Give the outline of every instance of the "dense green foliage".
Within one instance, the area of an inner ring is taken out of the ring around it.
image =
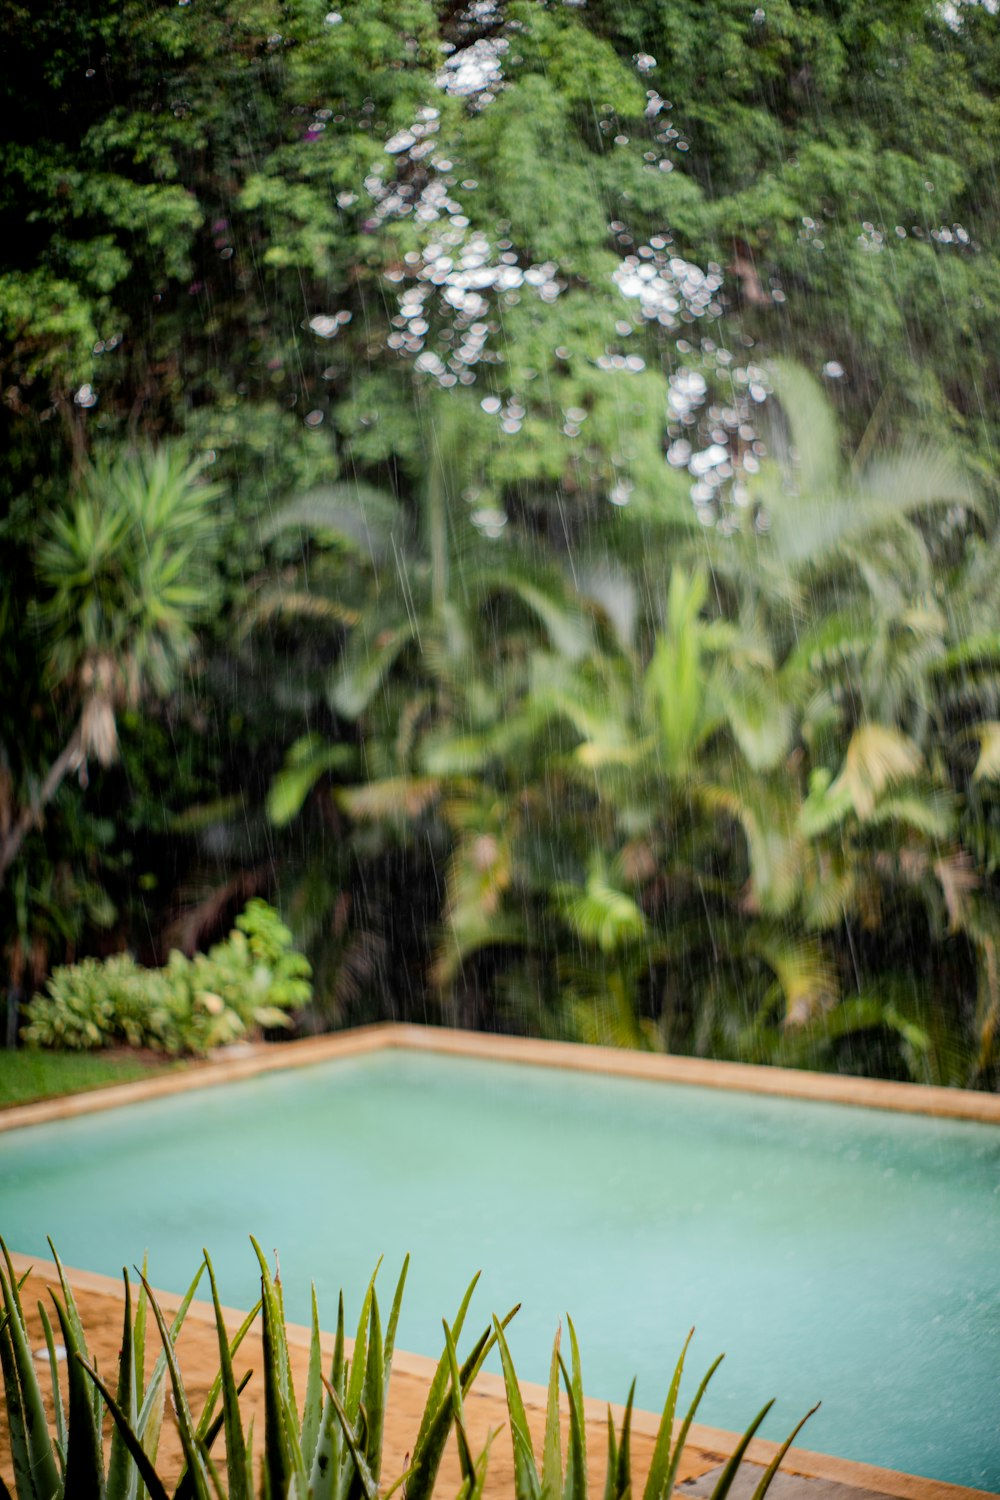
[[[251,893],[274,895],[315,967],[307,1027],[398,1014],[989,1087],[998,1081],[1000,696],[996,516],[998,233],[1000,25],[985,4],[884,0],[701,6],[686,0],[496,0],[495,4],[360,0],[342,14],[315,0],[212,1],[25,6],[0,0],[10,62],[1,88],[14,129],[0,201],[0,358],[6,459],[0,469],[0,650],[10,691],[0,708],[0,925],[10,975],[8,1015],[53,964],[80,951],[201,947]]]
[[[402,1487],[411,1500],[431,1500],[450,1431],[455,1430],[462,1474],[457,1500],[482,1500],[492,1437],[478,1458],[472,1455],[463,1404],[494,1344],[501,1349],[514,1457],[516,1500],[535,1500],[561,1493],[569,1500],[589,1500],[580,1352],[571,1321],[572,1374],[561,1361],[558,1335],[552,1358],[542,1476],[538,1474],[515,1369],[504,1333],[517,1308],[485,1330],[460,1364],[457,1351],[478,1274],[468,1288],[451,1323],[444,1322],[445,1341],[403,1475],[382,1481],[383,1440],[396,1332],[409,1261],[404,1261],[384,1332],[373,1275],[363,1300],[351,1353],[347,1353],[343,1294],[340,1299],[332,1362],[324,1375],[315,1287],[307,1383],[301,1413],[295,1396],[280,1279],[272,1275],[259,1245],[252,1241],[261,1269],[261,1298],[232,1337],[226,1328],[212,1264],[207,1254],[169,1326],[144,1275],[134,1314],[127,1271],[121,1348],[114,1390],[92,1360],[73,1293],[58,1261],[62,1296],[52,1294],[68,1362],[68,1403],[62,1398],[52,1325],[44,1304],[39,1303],[48,1349],[55,1431],[49,1429],[16,1274],[1,1239],[0,1287],[5,1312],[0,1322],[0,1350],[16,1500],[58,1500],[80,1494],[127,1500],[146,1492],[152,1500],[254,1500],[338,1500],[385,1500]],[[207,1270],[215,1310],[220,1366],[197,1421],[193,1416],[175,1346],[202,1274]],[[675,1441],[672,1427],[690,1334],[674,1370],[642,1500],[669,1500],[691,1423],[722,1356],[715,1361],[695,1395]],[[238,1399],[253,1373],[236,1382],[233,1360],[259,1313],[262,1325],[262,1358],[258,1378],[264,1390],[264,1426],[260,1457],[255,1456],[253,1421],[245,1429]],[[615,1433],[610,1411],[606,1500],[624,1500],[631,1494],[630,1393],[620,1439]],[[186,1466],[171,1493],[156,1465],[168,1378]],[[725,1500],[752,1436],[774,1402],[768,1402],[736,1445],[713,1490],[712,1500]],[[763,1500],[801,1421],[763,1473],[753,1499]],[[163,1347],[147,1382],[145,1358],[150,1312]],[[560,1370],[570,1406],[564,1470],[559,1411]],[[105,1460],[101,1428],[106,1412],[112,1419],[110,1450]],[[221,1435],[224,1459],[210,1450]],[[14,1499],[0,1477],[0,1497]]]
[[[145,969],[128,954],[113,955],[102,961],[90,959],[54,969],[43,994],[36,995],[28,1007],[24,1041],[33,1046],[82,1051],[124,1045],[176,1054],[200,1055],[244,1037],[250,1029],[290,1027],[290,1012],[300,1009],[311,999],[309,962],[292,948],[292,934],[266,902],[253,900],[227,939],[191,959],[174,949],[163,969]]]

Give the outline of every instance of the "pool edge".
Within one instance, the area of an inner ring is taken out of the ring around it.
[[[265,1044],[181,1072],[0,1109],[0,1133],[247,1078],[268,1072],[393,1049],[426,1052],[777,1097],[1000,1125],[1000,1094],[864,1078],[528,1038],[389,1022],[287,1043]]]
[[[782,1462],[781,1472],[787,1476],[828,1481],[895,1500],[996,1500],[995,1493],[802,1449],[792,1446]],[[685,1448],[702,1451],[713,1459],[729,1457],[741,1434],[693,1423]],[[73,1290],[93,1292],[123,1305],[123,1286],[117,1278],[64,1266],[62,1271]],[[11,1251],[12,1268],[19,1277],[28,1272],[50,1285],[59,1286],[59,1270],[53,1262]],[[429,1384],[438,1363],[429,1357],[397,1349],[393,1362],[394,1370]],[[478,1395],[499,1401],[507,1413],[503,1376],[482,1371],[475,1382]],[[604,1424],[609,1406],[619,1426],[625,1411],[622,1406],[587,1397],[584,1401],[585,1421]],[[745,1452],[751,1463],[767,1466],[781,1445],[776,1441],[754,1438]],[[187,1321],[204,1324],[215,1337],[216,1315],[212,1303],[194,1299],[187,1312]],[[544,1413],[547,1401],[546,1387],[528,1382],[519,1383],[525,1407]],[[660,1418],[656,1413],[633,1410],[632,1431],[652,1439],[658,1430]],[[154,1289],[154,1295],[167,1316],[174,1316],[184,1298],[178,1294]],[[288,1324],[289,1343],[308,1349],[311,1333],[304,1325]],[[231,1333],[243,1323],[245,1312],[223,1306],[223,1320]],[[320,1335],[323,1355],[332,1356],[334,1336],[325,1332]],[[676,1420],[675,1436],[682,1422]],[[349,1353],[353,1342],[347,1339]]]

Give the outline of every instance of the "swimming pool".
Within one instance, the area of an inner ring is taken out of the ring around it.
[[[14,1250],[47,1257],[46,1233],[69,1265],[114,1275],[150,1247],[150,1280],[166,1289],[184,1289],[205,1244],[213,1255],[224,1302],[246,1307],[256,1296],[249,1232],[280,1251],[288,1316],[307,1322],[309,1279],[316,1280],[324,1323],[331,1325],[341,1284],[355,1307],[378,1255],[386,1255],[386,1296],[405,1250],[413,1255],[399,1347],[437,1355],[441,1316],[453,1308],[473,1269],[484,1269],[474,1305],[481,1317],[522,1301],[510,1338],[522,1377],[543,1382],[555,1324],[567,1308],[579,1329],[588,1394],[621,1401],[635,1373],[639,1406],[659,1407],[683,1336],[696,1323],[693,1373],[724,1348],[728,1354],[699,1415],[716,1426],[740,1430],[768,1395],[780,1397],[767,1436],[782,1436],[815,1398],[825,1403],[801,1438],[812,1449],[986,1489],[1000,1488],[997,1373],[1000,1350],[1000,1130],[993,1126],[430,1054],[385,1050],[0,1135],[3,1233]]]

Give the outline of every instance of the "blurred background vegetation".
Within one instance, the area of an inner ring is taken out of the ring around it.
[[[314,969],[303,1031],[392,1016],[993,1089],[1000,1059],[1000,573],[997,543],[1000,31],[991,7],[961,0],[739,0],[471,0],[286,0],[83,0],[76,6],[0,2],[7,63],[0,86],[8,127],[0,234],[0,929],[8,1046],[16,1042],[23,1006],[56,964],[128,950],[147,965],[211,946],[255,895],[275,902]]]

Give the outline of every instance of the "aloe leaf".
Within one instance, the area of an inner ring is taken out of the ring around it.
[[[53,1450],[42,1397],[28,1340],[17,1280],[5,1243],[2,1248],[8,1274],[1,1276],[3,1300],[8,1317],[2,1339],[10,1354],[10,1364],[16,1376],[19,1393],[18,1407],[32,1483],[36,1486],[41,1496],[58,1494],[62,1480]],[[4,1370],[5,1384],[9,1385],[6,1360]]]
[[[216,1496],[216,1500],[227,1500],[227,1496],[223,1488],[222,1481],[215,1463],[206,1449],[202,1453],[205,1469]],[[293,1500],[292,1494],[290,1490],[289,1500]]]
[[[677,1401],[686,1355],[694,1333],[693,1327],[688,1334],[675,1367],[658,1430],[642,1500],[657,1500],[670,1495],[679,1462],[680,1451],[678,1447],[675,1463],[671,1464],[671,1455],[673,1427]]]
[[[562,1484],[562,1461],[559,1398],[560,1390],[559,1351],[561,1339],[561,1328],[557,1328],[553,1345],[548,1386],[545,1429],[544,1433],[541,1487],[543,1500],[559,1500]]]
[[[254,1478],[253,1448],[254,1438],[254,1419],[251,1417],[246,1436],[246,1458],[245,1489],[248,1494],[253,1494]]]
[[[635,1392],[635,1380],[633,1379],[628,1395],[618,1448],[614,1490],[615,1500],[624,1500],[631,1493],[631,1424]]]
[[[5,1298],[5,1305],[9,1316],[13,1316],[12,1308],[16,1312],[23,1328],[25,1321],[20,1295],[20,1289],[27,1277],[28,1273],[19,1280],[15,1272],[9,1250],[5,1241],[0,1236],[0,1248],[6,1268],[6,1274],[0,1269],[0,1278],[10,1283],[10,1299]]]
[[[465,1426],[461,1376],[454,1339],[447,1323],[443,1321],[443,1326],[451,1380],[451,1395],[461,1470],[463,1477],[469,1483],[470,1491],[475,1481],[475,1465]]]
[[[370,1468],[377,1484],[380,1478],[385,1408],[384,1403],[385,1390],[384,1373],[384,1349],[377,1295],[373,1294],[370,1307],[368,1349],[362,1393],[362,1398],[367,1420],[367,1432],[365,1453]]]
[[[568,1450],[564,1491],[564,1500],[587,1500],[588,1482],[582,1400],[578,1397],[579,1375],[578,1359],[575,1359],[572,1377],[560,1355],[560,1364],[569,1402],[569,1431]],[[574,1349],[576,1342],[572,1332],[572,1324],[567,1317]]]
[[[609,1405],[607,1413],[608,1445],[604,1500],[615,1500],[615,1489],[618,1460],[617,1442],[612,1411]]]
[[[365,1487],[362,1474],[348,1449],[346,1456],[342,1456],[341,1467],[339,1478],[338,1500],[365,1500]],[[359,1409],[358,1417],[353,1429],[354,1443],[364,1458],[368,1429],[366,1412],[363,1405]],[[341,1420],[337,1417],[338,1427]]]
[[[295,1436],[295,1444],[297,1448],[299,1433],[296,1402],[292,1375],[290,1354],[288,1346],[282,1282],[279,1265],[273,1283],[278,1315],[275,1327],[276,1338],[280,1359],[279,1370],[283,1400],[287,1412],[291,1419],[291,1430]]]
[[[375,1280],[381,1261],[373,1274],[366,1291],[359,1317],[353,1353],[350,1364],[346,1396],[344,1405],[352,1420],[356,1419],[361,1402],[367,1363],[369,1327]]]
[[[197,1440],[208,1442],[207,1434],[216,1421],[214,1414],[215,1406],[222,1389],[222,1376],[220,1370],[209,1389],[196,1429]],[[231,1359],[236,1353],[255,1322],[261,1310],[261,1302],[259,1298],[256,1304],[246,1316],[229,1344],[229,1351]],[[250,1376],[246,1376],[239,1389],[241,1390]]]
[[[112,1393],[94,1368],[80,1357],[79,1364],[102,1396],[115,1423],[116,1431],[120,1432],[122,1440],[132,1457],[144,1484],[152,1500],[169,1500],[168,1492],[157,1474],[154,1466],[146,1452],[138,1435]],[[113,1494],[109,1500],[116,1500]],[[71,1494],[67,1487],[66,1494]]]
[[[229,1489],[229,1500],[252,1500],[252,1496],[247,1496],[244,1486],[246,1469],[243,1428],[228,1336],[225,1326],[213,1268],[207,1251],[203,1251],[210,1282],[219,1345],[220,1369]]]
[[[711,1380],[725,1356],[721,1353],[715,1360],[703,1378],[692,1403],[683,1421],[669,1467],[664,1486],[660,1493],[668,1500],[671,1495],[677,1472],[690,1429],[702,1398]]]
[[[386,1331],[384,1351],[385,1403],[387,1405],[389,1382],[396,1335],[404,1289],[410,1261],[409,1253],[404,1259],[394,1295]]]
[[[208,1423],[202,1436],[200,1422],[197,1434],[199,1449],[207,1457],[225,1422],[225,1414],[222,1410]],[[194,1495],[194,1481],[185,1467],[178,1481],[173,1500],[191,1500]],[[240,1396],[252,1378],[253,1371],[247,1371],[236,1386],[236,1395]],[[252,1497],[253,1492],[252,1487],[245,1491],[247,1496]],[[244,1466],[244,1481],[246,1471]]]
[[[137,1430],[150,1457],[155,1460],[163,1409],[164,1388],[163,1383],[168,1366],[165,1349],[158,1357],[140,1408]],[[172,1346],[179,1333],[204,1271],[205,1264],[203,1259],[170,1325],[169,1337]],[[156,1311],[146,1274],[146,1261],[144,1257],[143,1270],[139,1273],[143,1291],[143,1302],[140,1310],[143,1332],[142,1345],[144,1354],[146,1309],[151,1302]]]
[[[414,1456],[421,1447],[430,1425],[439,1410],[448,1382],[446,1352],[440,1360],[429,1389],[416,1441],[414,1445]],[[453,1337],[457,1343],[460,1337],[470,1302],[481,1273],[477,1272],[471,1281],[464,1295],[451,1325]]]
[[[170,1377],[173,1395],[175,1420],[188,1469],[192,1479],[197,1500],[210,1500],[207,1475],[199,1447],[197,1436],[174,1351],[173,1334],[148,1284],[144,1282],[150,1306],[157,1324]]]
[[[452,1421],[453,1410],[451,1401],[444,1396],[445,1385],[437,1382],[442,1366],[447,1380],[447,1350],[443,1355],[427,1398],[417,1442],[414,1447],[411,1477],[407,1486],[407,1500],[431,1500],[438,1471]],[[497,1338],[487,1330],[477,1342],[460,1370],[462,1392],[466,1395]],[[500,1324],[501,1329],[507,1326],[518,1310],[519,1304],[507,1314]],[[463,1319],[471,1291],[471,1286],[459,1311]],[[431,1405],[436,1387],[439,1391],[435,1407]],[[457,1339],[456,1325],[452,1325],[452,1337]]]
[[[263,1315],[263,1365],[265,1400],[264,1462],[265,1492],[274,1500],[285,1500],[295,1470],[286,1422],[283,1360],[281,1346],[282,1331],[280,1307],[266,1259],[257,1241],[250,1237],[261,1268]]]
[[[140,1284],[133,1330],[133,1359],[137,1406],[141,1415],[146,1392],[145,1381],[145,1366],[147,1303],[145,1286]],[[149,1421],[144,1432],[137,1418],[136,1429],[142,1438],[144,1450],[155,1458],[159,1435],[159,1413],[155,1421]],[[129,1500],[146,1500],[146,1489],[140,1477],[137,1483],[135,1496]],[[148,1250],[143,1256],[141,1276],[146,1278],[148,1271]]]
[[[0,1363],[5,1389],[7,1421],[14,1479],[18,1500],[36,1500],[36,1492],[33,1480],[25,1431],[23,1409],[12,1345],[9,1335],[10,1316],[6,1316],[0,1330]]]
[[[132,1340],[133,1335],[131,1291],[127,1270],[123,1267],[124,1301],[122,1340],[119,1356],[118,1382],[116,1400],[119,1407],[126,1415],[131,1425],[135,1422],[136,1408]],[[112,1431],[107,1482],[109,1500],[118,1500],[126,1495],[130,1469],[130,1453],[117,1423]]]
[[[413,1472],[413,1466],[409,1465],[393,1482],[387,1489],[381,1492],[381,1500],[390,1500],[391,1496],[401,1489],[406,1489]]]
[[[55,1341],[50,1318],[43,1302],[38,1301],[37,1307],[44,1334],[48,1356],[56,1430],[55,1447],[56,1455],[61,1471],[65,1472],[66,1432],[65,1413],[58,1373],[58,1362],[56,1354]]]
[[[567,1500],[587,1500],[586,1432],[583,1414],[584,1410],[584,1400],[580,1351],[573,1320],[567,1314],[567,1323],[570,1339],[572,1363],[572,1378],[567,1374],[564,1362],[560,1359],[570,1403],[570,1438],[568,1447],[564,1494]]]
[[[67,1496],[83,1495],[99,1497],[104,1494],[103,1454],[100,1427],[95,1419],[91,1394],[92,1387],[84,1372],[85,1355],[81,1349],[67,1311],[57,1300],[55,1304],[67,1353],[67,1376],[69,1403],[67,1456],[64,1491]],[[40,1488],[39,1496],[59,1494],[59,1488]]]
[[[764,1500],[767,1491],[785,1456],[799,1432],[805,1424],[819,1408],[820,1403],[816,1403],[800,1420],[778,1450],[765,1471],[752,1496],[752,1500]]]
[[[315,1454],[321,1425],[324,1401],[324,1391],[322,1381],[322,1361],[318,1307],[315,1282],[311,1288],[311,1328],[309,1362],[301,1429],[301,1446],[304,1458],[311,1469]]]
[[[495,1320],[494,1330],[501,1357],[505,1386],[513,1451],[515,1495],[516,1500],[540,1500],[542,1487],[537,1468],[530,1432],[510,1350],[500,1325]]]
[[[476,1463],[475,1482],[469,1500],[482,1500],[487,1475],[490,1451],[495,1437],[500,1429],[495,1429],[488,1433],[485,1445]]]
[[[711,1500],[725,1500],[735,1478],[749,1443],[774,1403],[773,1397],[760,1411],[743,1434],[713,1488]]]
[[[76,1346],[82,1352],[87,1353],[86,1337],[72,1290],[67,1280],[62,1263],[51,1240],[47,1240],[57,1270],[64,1301],[64,1310],[73,1332]],[[7,1253],[4,1246],[5,1258]]]
[[[313,1457],[309,1485],[310,1500],[332,1500],[340,1465],[340,1430],[332,1400],[327,1394],[324,1406],[318,1438]],[[338,1318],[330,1382],[340,1395],[343,1391],[345,1324],[343,1292],[338,1301]]]
[[[366,1500],[378,1500],[378,1485],[356,1440],[349,1416],[338,1394],[332,1384],[324,1379],[324,1384],[331,1398],[335,1411],[340,1422],[345,1441],[352,1458],[357,1476],[360,1481]]]

